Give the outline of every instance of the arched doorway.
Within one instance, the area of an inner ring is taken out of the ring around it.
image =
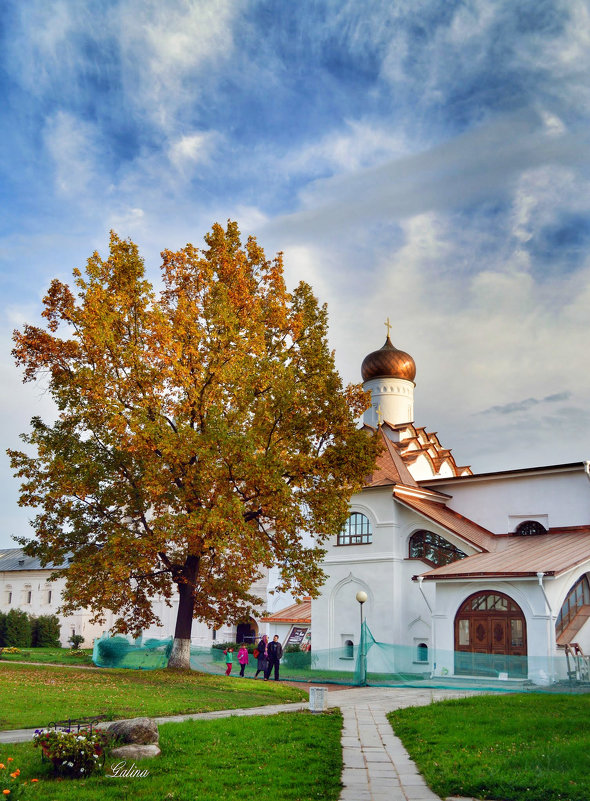
[[[515,678],[527,677],[527,651],[526,622],[524,614],[516,602],[503,593],[488,590],[473,594],[463,602],[455,618],[455,673],[461,675],[475,675],[498,676],[502,674]]]
[[[236,641],[238,644],[242,643],[253,643],[256,641],[258,634],[258,625],[252,618],[250,621],[237,624],[236,637]]]

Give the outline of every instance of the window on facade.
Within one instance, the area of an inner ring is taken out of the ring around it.
[[[415,558],[422,559],[436,566],[446,565],[457,560],[465,558],[466,554],[439,535],[430,531],[424,530],[420,530],[411,535],[409,546],[409,558]]]
[[[583,575],[570,590],[561,608],[556,621],[556,635],[559,636],[567,627],[574,618],[582,606],[590,605],[590,585],[587,575]]]
[[[352,512],[338,536],[337,545],[346,545],[369,544],[372,542],[372,533],[370,521],[365,515],[357,512]]]
[[[419,643],[417,647],[417,662],[428,662],[428,647],[426,643]]]
[[[7,605],[10,605],[12,602],[12,593],[11,589],[7,589],[6,594],[6,601]]]
[[[344,653],[344,657],[348,659],[353,659],[354,655],[354,645],[352,640],[346,640],[345,644]]]
[[[532,520],[528,520],[520,523],[516,528],[514,534],[520,536],[526,536],[547,534],[547,531],[543,525],[537,521]]]

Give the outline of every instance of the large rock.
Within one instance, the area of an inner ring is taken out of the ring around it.
[[[111,751],[109,755],[110,761],[119,760],[126,762],[129,760],[139,760],[159,756],[161,751],[158,745],[154,744],[143,745],[139,744],[128,744],[116,748]]]
[[[122,743],[129,744],[138,744],[145,745],[157,743],[159,739],[158,727],[154,720],[143,717],[115,722],[108,727],[108,732]]]

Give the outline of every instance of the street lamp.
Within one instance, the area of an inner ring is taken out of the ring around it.
[[[363,604],[367,601],[368,597],[367,593],[361,590],[356,593],[356,599],[360,607],[360,622],[361,626],[360,633],[360,642],[359,646],[360,650],[360,685],[365,687],[367,683],[366,678],[366,666],[365,637],[363,621]]]

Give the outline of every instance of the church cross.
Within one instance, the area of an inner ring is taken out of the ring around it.
[[[387,335],[389,339],[390,329],[392,328],[392,324],[391,326],[389,318],[388,316],[386,323],[384,324],[387,329]]]
[[[383,414],[381,409],[381,405],[379,404],[376,411],[377,416],[378,420],[378,425],[381,426],[383,421]]]

